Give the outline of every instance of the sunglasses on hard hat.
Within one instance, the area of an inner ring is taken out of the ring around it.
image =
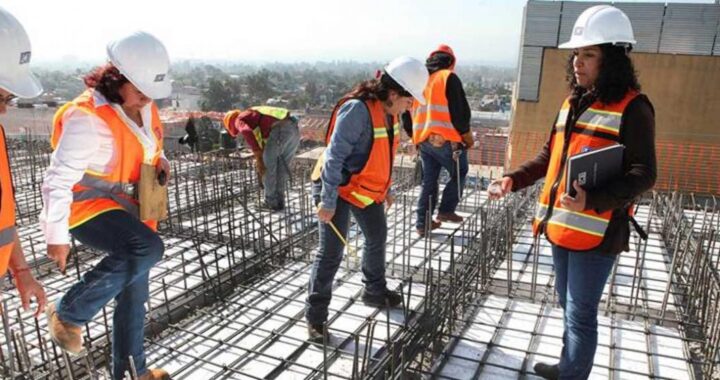
[[[7,105],[11,103],[15,98],[18,98],[14,95],[11,94],[4,97],[0,96],[0,103],[3,103]]]

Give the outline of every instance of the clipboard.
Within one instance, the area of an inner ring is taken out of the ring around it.
[[[139,208],[139,216],[141,220],[155,220],[159,221],[167,219],[168,215],[168,202],[167,187],[160,184],[155,166],[147,164],[142,164],[141,171],[138,194]]]

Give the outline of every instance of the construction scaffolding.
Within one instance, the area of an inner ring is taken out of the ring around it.
[[[458,211],[465,219],[459,224],[447,223],[422,239],[414,233],[414,209],[419,192],[413,162],[401,155],[395,169],[396,204],[388,210],[387,286],[403,294],[403,307],[388,310],[366,306],[360,300],[363,290],[361,269],[363,237],[356,225],[351,226],[345,260],[336,276],[327,328],[331,338],[322,344],[308,343],[304,312],[308,280],[317,248],[317,222],[308,179],[312,161],[295,160],[286,194],[286,207],[281,213],[260,209],[261,190],[251,162],[224,153],[186,154],[170,156],[173,169],[169,187],[170,218],[159,226],[166,250],[164,259],[151,271],[146,334],[148,366],[166,368],[175,379],[280,379],[531,378],[534,361],[556,361],[561,351],[562,311],[556,302],[551,251],[546,241],[533,239],[529,222],[535,206],[537,187],[512,195],[501,201],[488,201],[484,189],[488,179],[471,171]],[[646,242],[633,235],[630,251],[619,256],[601,301],[600,337],[592,378],[701,379],[719,375],[720,317],[720,256],[717,237],[720,210],[714,197],[700,199],[677,193],[649,194],[637,207],[636,216],[651,237]],[[112,303],[84,327],[85,351],[76,357],[64,354],[47,338],[47,321],[22,312],[15,289],[3,292],[2,309],[4,332],[0,341],[0,371],[5,379],[93,379],[109,377]],[[50,158],[46,142],[12,141],[10,158],[16,191],[19,232],[26,255],[36,277],[44,284],[50,300],[55,300],[103,256],[79,243],[73,246],[67,275],[63,276],[46,257],[44,240],[36,220],[41,209],[40,184]]]

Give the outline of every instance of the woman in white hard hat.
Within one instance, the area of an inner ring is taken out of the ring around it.
[[[130,358],[140,380],[169,378],[167,372],[159,369],[147,369],[143,347],[145,304],[148,299],[148,276],[150,269],[163,257],[164,245],[156,230],[156,220],[139,220],[137,202],[133,195],[143,164],[154,165],[160,177],[169,175],[169,165],[162,151],[163,132],[154,100],[170,96],[169,58],[164,45],[149,33],[138,32],[108,44],[109,63],[85,76],[86,91],[76,99],[59,109],[55,116],[51,141],[54,153],[42,187],[44,205],[41,220],[50,257],[64,273],[70,246],[69,234],[87,246],[108,254],[96,266],[85,273],[81,281],[72,286],[56,304],[50,304],[47,310],[51,338],[66,351],[77,353],[83,349],[81,327],[88,322],[112,299],[116,301],[112,328],[113,379],[122,379],[130,367]]]
[[[4,290],[2,283],[9,268],[19,292],[24,309],[28,309],[32,298],[37,299],[38,305],[35,315],[37,317],[46,304],[46,295],[41,285],[34,277],[25,259],[15,226],[15,202],[11,171],[8,158],[4,127],[0,124],[0,291]],[[0,7],[0,114],[6,113],[8,104],[17,96],[27,98],[35,97],[42,93],[42,87],[29,68],[31,53],[30,41],[24,29],[15,17],[4,9]]]
[[[576,21],[571,39],[559,48],[574,49],[567,66],[568,81],[572,91],[560,109],[548,141],[539,155],[491,185],[490,196],[496,198],[531,185],[538,179],[545,177],[544,187],[540,195],[533,227],[535,235],[544,234],[551,243],[555,273],[555,286],[564,315],[563,347],[559,364],[535,363],[535,373],[547,379],[585,379],[590,375],[597,344],[597,309],[604,287],[618,253],[629,250],[630,223],[634,224],[640,235],[646,237],[632,217],[632,202],[639,196],[653,187],[656,177],[656,161],[654,143],[654,110],[648,98],[641,93],[629,53],[635,41],[630,21],[622,11],[606,4],[589,8]],[[575,180],[572,185],[576,193],[573,197],[565,186],[568,156],[618,144],[625,145],[622,166],[614,180],[587,191]]]
[[[362,297],[364,303],[374,306],[396,306],[402,302],[401,295],[387,288],[385,276],[385,251],[387,232],[385,209],[390,207],[393,201],[390,191],[393,161],[400,137],[399,132],[398,115],[410,109],[414,98],[425,105],[423,93],[429,75],[422,62],[410,57],[400,57],[389,63],[376,79],[361,82],[340,100],[333,111],[326,136],[327,148],[324,153],[324,161],[318,161],[318,169],[322,164],[322,172],[312,175],[315,182],[314,193],[318,205],[319,233],[320,240],[319,249],[312,267],[309,284],[309,293],[306,303],[306,315],[309,339],[314,342],[323,342],[323,325],[327,320],[333,280],[342,259],[343,246],[349,227],[349,214],[353,214],[364,235],[364,248],[362,260],[363,280],[365,287]]]

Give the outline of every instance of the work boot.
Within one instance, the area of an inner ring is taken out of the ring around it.
[[[551,365],[540,362],[536,362],[533,368],[535,373],[541,377],[545,379],[549,379],[554,380],[558,379],[560,374],[559,369],[559,365],[557,364]]]
[[[170,377],[167,371],[164,370],[159,368],[153,368],[155,369],[150,369],[142,375],[138,376],[138,380],[170,380]]]
[[[443,222],[448,222],[459,223],[461,222],[465,219],[454,212],[449,212],[451,213],[438,213],[437,218],[438,221]]]
[[[383,293],[376,295],[369,294],[367,291],[363,291],[362,299],[363,303],[369,306],[380,307],[384,307],[388,306],[391,308],[398,306],[402,303],[402,296],[397,292],[385,289]]]
[[[440,227],[442,224],[441,222],[432,220],[431,223],[430,229],[431,231],[436,229]],[[417,228],[416,231],[418,235],[422,238],[423,237],[425,237],[425,229],[424,227],[422,228]]]
[[[82,331],[80,326],[77,326],[61,321],[58,316],[56,311],[56,307],[54,303],[50,303],[46,308],[46,314],[48,321],[48,328],[51,339],[62,349],[73,354],[78,354],[83,350],[82,339]]]
[[[323,333],[323,324],[312,324],[308,322],[307,324],[308,334],[308,341],[312,343],[320,344],[324,344]],[[329,336],[328,341],[329,343]]]
[[[265,211],[276,212],[281,211],[284,209],[284,205],[280,204],[274,205],[276,204],[271,204],[266,201],[264,201],[259,204],[258,208]]]

